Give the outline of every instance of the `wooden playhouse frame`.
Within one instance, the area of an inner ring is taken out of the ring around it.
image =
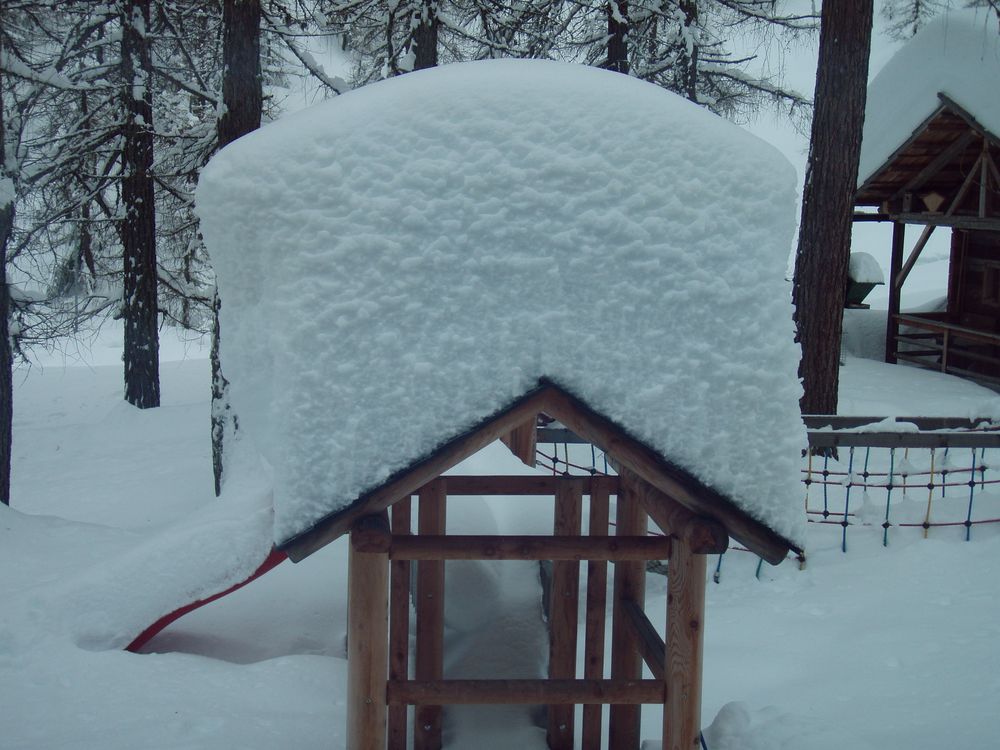
[[[797,547],[558,386],[546,382],[508,407],[281,546],[292,560],[299,560],[346,533],[350,533],[349,576],[347,746],[348,750],[406,750],[408,706],[415,706],[412,735],[415,750],[436,750],[442,746],[442,706],[454,704],[547,704],[548,744],[554,750],[573,750],[575,706],[582,703],[581,745],[587,750],[603,747],[602,705],[609,704],[608,746],[614,750],[638,750],[641,704],[663,705],[663,747],[672,750],[696,750],[699,746],[706,554],[725,551],[731,535],[775,565]],[[444,560],[553,560],[549,601],[550,655],[547,679],[448,680],[443,678]],[[543,413],[605,451],[618,470],[618,476],[443,476],[444,472],[495,440],[502,439],[520,459],[534,466],[536,423]],[[554,497],[553,532],[545,536],[461,536],[445,534],[447,503],[464,495],[537,495]],[[665,643],[643,610],[646,560],[668,560],[668,597]],[[586,561],[584,675],[576,675],[580,565]],[[613,563],[610,675],[604,674],[608,563]],[[411,565],[416,561],[414,670],[409,672]],[[610,496],[617,496],[614,536],[609,534]],[[582,530],[583,495],[589,496],[589,524]],[[652,519],[665,535],[647,536],[647,517]],[[413,495],[417,497],[417,534],[411,533]],[[642,679],[644,662],[654,678]]]

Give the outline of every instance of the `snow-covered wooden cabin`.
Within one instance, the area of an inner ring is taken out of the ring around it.
[[[223,362],[244,441],[251,441],[274,472],[275,543],[295,561],[350,533],[348,748],[406,748],[408,705],[415,705],[413,747],[441,747],[441,706],[456,703],[548,703],[548,743],[553,749],[574,747],[573,704],[585,704],[581,735],[584,748],[602,746],[601,704],[612,704],[607,743],[617,750],[639,747],[639,703],[664,704],[664,747],[695,749],[699,732],[705,553],[724,550],[730,536],[774,564],[802,546],[803,515],[797,462],[804,443],[788,290],[782,278],[793,230],[795,174],[781,156],[751,135],[658,88],[612,72],[547,62],[495,61],[442,67],[375,84],[282,120],[230,145],[212,160],[202,176],[197,200],[222,299]],[[554,559],[548,679],[449,680],[442,667],[443,559]],[[531,466],[539,415],[557,420],[607,453],[618,472],[594,477],[461,475],[461,461],[499,438]],[[533,537],[446,536],[446,506],[482,494],[548,496],[554,504],[552,533]],[[668,559],[670,592],[665,643],[643,610],[645,559]],[[580,561],[588,561],[585,666],[576,662]],[[408,669],[410,562],[417,561],[415,667]],[[611,671],[604,670],[607,562],[613,562]],[[617,527],[608,537],[612,497]],[[662,534],[647,536],[647,517]]]
[[[995,17],[952,12],[932,22],[896,54],[869,86],[856,205],[868,211],[855,214],[856,221],[893,221],[886,351],[887,362],[902,360],[1000,385],[1000,120],[1000,99],[995,86],[1000,77],[1000,36],[996,34]],[[900,290],[934,230],[938,228],[952,233],[946,310],[900,315]],[[920,227],[919,237],[904,259],[906,226]]]

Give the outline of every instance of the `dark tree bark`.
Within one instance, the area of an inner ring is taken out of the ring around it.
[[[140,408],[158,407],[160,403],[159,375],[156,232],[153,173],[152,65],[148,32],[150,25],[150,0],[125,0],[122,5],[121,60],[124,118],[123,130],[123,166],[121,194],[125,214],[120,228],[124,258],[124,354],[125,400]]]
[[[9,331],[10,301],[6,270],[8,244],[13,228],[15,207],[12,175],[7,173],[6,134],[3,115],[3,83],[0,79],[0,502],[10,506],[10,481],[12,446],[12,404],[13,398],[12,379],[13,357]]]
[[[423,0],[419,7],[420,16],[412,34],[411,43],[415,55],[413,70],[419,70],[435,67],[438,63],[438,42],[439,20],[437,12],[437,0]]]
[[[680,92],[690,101],[698,104],[698,78],[699,56],[700,51],[698,43],[692,43],[689,50],[682,40],[682,52],[678,65],[680,73]],[[679,7],[684,17],[684,34],[689,35],[696,34],[699,21],[698,7],[697,0],[681,0]]]
[[[800,404],[803,414],[833,414],[837,411],[840,342],[842,330],[845,287],[850,250],[851,224],[865,106],[874,0],[826,0],[823,4],[814,112],[796,259],[793,292],[797,338],[803,348],[799,371],[805,391]]]
[[[262,79],[260,59],[260,41],[261,9],[260,0],[223,0],[223,98],[225,113],[218,119],[217,130],[219,148],[223,147],[242,136],[259,128],[262,115]],[[221,303],[217,289],[213,299],[213,324],[211,354],[212,382],[212,402],[211,425],[215,490],[217,497],[221,492],[224,470],[224,448],[227,436],[235,434],[237,421],[230,404],[228,391],[229,383],[223,374],[221,366],[219,314]]]
[[[219,148],[260,127],[262,114],[262,78],[260,58],[260,41],[261,9],[260,0],[223,0],[223,76],[222,87],[225,112],[219,119],[217,128]]]
[[[611,0],[607,5],[607,12],[608,32],[606,68],[613,71],[628,74],[630,69],[628,58],[628,0]]]

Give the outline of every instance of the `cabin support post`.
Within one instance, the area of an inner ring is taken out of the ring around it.
[[[665,645],[665,700],[663,718],[663,750],[699,750],[705,601],[706,556],[693,553],[686,541],[678,539],[672,546],[668,564],[667,633]]]
[[[417,565],[415,679],[419,681],[434,681],[443,679],[445,564],[443,560],[420,560]],[[444,535],[446,527],[446,493],[444,481],[438,478],[421,488],[418,495],[418,534]],[[414,714],[414,750],[439,750],[442,746],[442,707],[438,705],[417,705]]]
[[[549,624],[550,641],[548,678],[552,680],[575,679],[578,623],[579,585],[580,562],[567,560],[553,561],[550,601]],[[582,508],[582,481],[575,479],[564,479],[558,484],[554,505],[554,534],[561,536],[578,536],[581,530]],[[550,750],[574,750],[574,706],[549,704],[547,739]]]
[[[897,339],[899,327],[897,316],[900,310],[901,283],[897,283],[901,273],[902,268],[905,232],[905,224],[897,221],[893,223],[893,229],[888,290],[889,294],[886,329],[885,350],[885,362],[893,364],[897,363]]]
[[[642,675],[642,662],[638,643],[628,621],[627,602],[631,601],[640,607],[644,605],[645,591],[645,562],[617,561],[614,570],[614,599],[612,617],[611,680],[639,680]],[[612,705],[609,712],[609,747],[618,750],[638,750],[640,743],[640,707],[633,705]],[[619,489],[616,515],[617,535],[643,535],[647,533],[647,516],[636,496],[623,485]]]
[[[389,561],[387,551],[364,551],[365,545],[362,540],[369,529],[382,529],[387,536],[389,530],[384,514],[361,518],[352,530],[348,562],[349,567],[347,741],[347,750],[384,750],[386,746],[386,724],[387,710],[386,685],[388,654],[388,579]]]

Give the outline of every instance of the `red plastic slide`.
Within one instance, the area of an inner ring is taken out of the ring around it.
[[[191,611],[225,596],[239,589],[268,572],[286,559],[288,555],[273,547],[268,556],[248,578],[221,592],[204,599],[201,599],[179,608],[170,613],[165,615],[144,630],[126,647],[127,651],[136,652],[157,634],[173,622]]]

